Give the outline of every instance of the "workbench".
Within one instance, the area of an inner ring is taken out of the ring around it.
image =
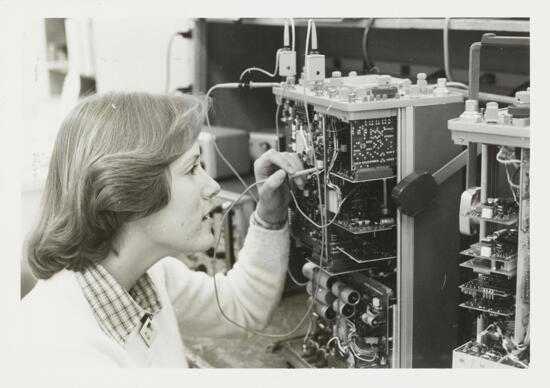
[[[225,338],[184,338],[185,345],[190,367],[202,368],[289,368],[284,356],[284,352],[278,351],[272,347],[281,339],[264,337],[257,335],[250,335],[250,337],[242,336],[238,338],[233,337]],[[283,297],[273,314],[271,321],[264,331],[268,333],[287,333],[294,329],[307,311],[307,296],[306,291]],[[306,319],[301,327],[289,337],[303,336],[307,330],[310,319]],[[184,333],[183,328],[179,330]]]

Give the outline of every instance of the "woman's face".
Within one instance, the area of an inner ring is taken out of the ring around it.
[[[153,243],[166,251],[168,255],[176,255],[182,253],[190,253],[204,251],[213,246],[214,240],[212,218],[208,215],[214,206],[212,199],[219,192],[220,186],[206,172],[201,166],[199,145],[196,141],[193,146],[180,157],[169,165],[169,171],[171,178],[171,194],[169,203],[159,211],[142,219],[146,229],[145,234],[151,238]]]

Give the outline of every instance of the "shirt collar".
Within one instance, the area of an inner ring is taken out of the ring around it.
[[[123,346],[129,335],[140,322],[141,318],[146,314],[155,315],[162,307],[155,286],[147,273],[143,274],[128,293],[101,264],[91,263],[79,272],[75,273],[82,290],[94,313],[95,317],[103,331]]]

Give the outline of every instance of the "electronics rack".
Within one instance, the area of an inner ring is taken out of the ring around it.
[[[478,111],[476,100],[467,100],[465,112],[459,118],[448,120],[453,140],[458,144],[468,144],[473,147],[478,143],[482,144],[481,176],[480,187],[469,186],[462,197],[478,192],[473,201],[469,201],[460,210],[464,226],[467,222],[479,224],[479,242],[459,253],[468,259],[459,265],[477,272],[477,277],[460,286],[461,291],[469,297],[459,305],[476,315],[476,338],[457,348],[453,353],[453,367],[527,367],[529,363],[529,162],[530,136],[529,113],[530,101],[529,90],[516,93],[516,103],[504,109],[498,109],[497,103],[488,103],[483,113]],[[467,228],[461,233],[473,235],[476,230]],[[518,180],[517,188],[511,187],[512,179]],[[468,178],[470,184],[475,181],[475,175]],[[473,165],[469,174],[476,175]],[[498,179],[506,176],[504,184]],[[514,198],[507,198],[512,192]],[[510,174],[510,168],[516,172]]]
[[[390,195],[397,182],[416,170],[434,171],[460,152],[460,148],[453,145],[445,129],[446,121],[461,111],[463,97],[458,93],[449,92],[443,83],[428,85],[422,76],[414,86],[409,80],[375,75],[341,77],[334,73],[332,78],[298,85],[284,84],[273,89],[278,104],[279,120],[287,151],[299,153],[305,168],[317,167],[319,172],[309,175],[304,191],[293,190],[299,209],[292,203],[290,213],[292,242],[291,260],[307,260],[302,272],[309,280],[308,291],[315,304],[311,329],[305,337],[284,343],[289,363],[296,367],[354,367],[365,368],[447,366],[443,354],[455,347],[444,324],[453,325],[452,311],[446,318],[437,317],[441,304],[448,304],[450,288],[445,288],[436,295],[443,282],[451,286],[457,281],[451,276],[442,278],[450,269],[440,253],[458,244],[450,238],[449,221],[453,219],[453,195],[459,195],[461,183],[459,173],[440,187],[440,194],[426,212],[417,217],[409,217],[396,208]],[[434,239],[427,231],[440,230],[441,235]]]
[[[467,168],[466,188],[461,197],[459,229],[462,234],[473,236],[478,232],[479,241],[460,254],[469,258],[460,265],[478,273],[477,277],[460,286],[461,292],[467,295],[459,306],[477,317],[475,325],[476,337],[453,351],[453,367],[516,367],[527,368],[530,360],[529,309],[530,300],[529,291],[529,166],[530,144],[530,90],[516,92],[514,104],[500,110],[497,102],[488,102],[482,111],[478,107],[481,49],[488,48],[529,50],[529,37],[498,36],[484,33],[481,40],[470,47],[469,98],[466,102],[464,112],[457,118],[447,121],[455,144],[466,145],[469,153]],[[477,149],[480,143],[481,150],[480,186],[476,188],[477,174]],[[509,166],[514,172],[510,173]]]

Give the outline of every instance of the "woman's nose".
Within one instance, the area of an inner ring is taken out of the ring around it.
[[[215,180],[210,177],[208,177],[208,181],[205,185],[202,190],[202,193],[203,197],[209,199],[217,195],[220,191],[221,190],[220,186]]]

